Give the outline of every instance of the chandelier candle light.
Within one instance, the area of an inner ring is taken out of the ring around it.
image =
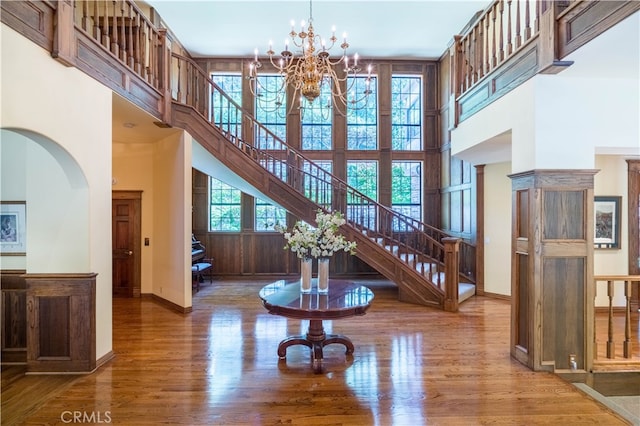
[[[320,95],[323,84],[329,86],[334,108],[340,113],[344,115],[347,105],[351,108],[357,109],[359,105],[365,101],[372,92],[370,88],[371,77],[371,65],[368,66],[368,74],[365,81],[365,88],[361,94],[353,93],[353,89],[356,79],[352,78],[348,88],[346,84],[349,77],[357,77],[361,69],[358,63],[358,55],[354,54],[352,62],[347,55],[348,44],[345,33],[340,48],[343,54],[338,58],[332,60],[329,53],[339,39],[335,35],[335,26],[332,30],[332,35],[329,39],[329,44],[314,32],[311,0],[309,4],[310,14],[307,30],[302,20],[300,32],[296,32],[293,21],[289,35],[294,48],[301,49],[298,57],[289,48],[289,39],[285,40],[284,50],[280,54],[280,59],[276,58],[271,41],[267,53],[271,64],[283,78],[282,86],[274,90],[260,84],[258,77],[258,71],[262,66],[256,48],[254,59],[249,65],[249,74],[251,93],[257,97],[267,97],[278,106],[282,105],[286,97],[286,90],[289,85],[293,88],[294,98],[300,97],[300,108],[303,109],[303,98],[310,106]],[[335,67],[343,64],[343,75],[341,76],[336,72]],[[289,111],[294,106],[292,101]]]
[[[290,233],[285,228],[277,224],[274,228],[283,234],[287,242],[284,249],[289,249],[301,259],[301,293],[311,293],[311,258],[318,258],[318,282],[317,287],[318,293],[328,293],[328,269],[330,257],[336,252],[343,251],[354,255],[357,244],[346,240],[344,236],[338,233],[338,228],[347,222],[341,212],[328,213],[318,210],[316,216],[316,224],[315,228],[304,222],[297,221]]]

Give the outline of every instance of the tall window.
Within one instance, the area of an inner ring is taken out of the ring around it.
[[[372,76],[369,88],[371,92],[365,104],[362,102],[357,104],[355,109],[347,107],[347,148],[350,150],[376,150],[378,145],[377,140],[377,78]],[[353,83],[352,90],[349,94],[349,98],[360,98],[367,88],[366,83],[366,77],[351,77],[347,79],[347,87]]]
[[[242,115],[240,110],[218,91],[214,89],[211,94],[211,115],[210,120],[225,131],[235,136],[239,136],[241,132]],[[238,106],[242,106],[242,76],[238,74],[212,74],[212,79]]]
[[[319,167],[313,167],[306,161],[303,166],[304,176],[304,186],[305,196],[320,205],[328,209],[330,209],[332,197],[332,184],[323,171],[332,174],[332,161],[314,161],[314,164]]]
[[[320,96],[311,103],[304,99],[301,100],[303,107],[301,110],[301,123],[302,137],[301,146],[303,150],[330,150],[332,147],[332,115],[333,111],[331,107],[331,81],[325,80],[321,86],[321,91]]]
[[[411,76],[393,76],[391,84],[392,102],[392,150],[422,150],[421,126],[422,106],[422,82],[421,77]]]
[[[210,179],[210,230],[224,232],[239,232],[241,229],[241,191],[212,177]]]
[[[286,142],[286,120],[287,104],[286,95],[282,98],[276,97],[275,95],[283,85],[283,77],[276,75],[264,75],[258,77],[258,95],[255,99],[255,116],[257,120],[282,140]],[[261,149],[282,149],[279,145],[274,144],[274,141],[260,132],[256,137],[256,146]]]
[[[347,184],[373,200],[377,202],[377,196],[378,190],[377,186],[378,180],[378,170],[376,161],[347,161]],[[375,207],[371,206],[368,201],[360,197],[348,195],[347,200],[347,218],[369,229],[376,229]]]
[[[255,200],[255,222],[254,227],[255,231],[275,231],[274,225],[279,224],[285,226],[286,224],[286,210],[280,207],[276,206],[261,199],[257,198]]]
[[[397,212],[415,219],[421,222],[422,214],[422,172],[421,174],[422,164],[418,161],[392,161],[392,209]],[[400,230],[398,224],[394,224],[394,230]]]

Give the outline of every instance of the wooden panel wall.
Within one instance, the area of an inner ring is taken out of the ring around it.
[[[378,184],[379,202],[388,206],[391,201],[391,165],[394,160],[419,160],[423,162],[423,221],[435,226],[440,227],[440,172],[441,164],[440,151],[441,141],[439,93],[438,88],[438,63],[434,61],[378,61],[374,64],[378,82],[378,103],[379,107],[378,128],[378,149],[364,152],[346,149],[346,119],[336,114],[333,123],[333,151],[308,151],[304,153],[314,160],[331,160],[333,164],[333,173],[340,178],[345,179],[347,160],[369,159],[378,161],[379,179]],[[208,233],[207,177],[194,170],[193,185],[193,226],[195,235],[207,248],[207,254],[214,257],[214,275],[298,275],[300,262],[294,257],[285,256],[279,250],[285,245],[282,236],[253,231],[253,197],[244,194],[242,204],[242,229],[240,233]],[[424,149],[420,151],[408,151],[398,152],[391,150],[391,78],[394,74],[403,75],[420,75],[423,79],[424,110],[423,115]],[[377,272],[356,257],[337,254],[330,265],[331,274],[347,276],[377,275]],[[234,59],[201,59],[197,62],[209,72],[246,72],[241,60]],[[287,118],[288,142],[293,147],[300,147],[299,114],[294,110]],[[244,88],[243,103],[250,106],[253,102],[248,90]],[[289,228],[295,223],[296,218],[291,216],[287,219]]]
[[[2,315],[1,320],[2,327],[1,356],[2,363],[26,363],[27,355],[27,327],[26,304],[26,282],[22,275],[26,272],[23,270],[2,270],[0,273],[1,295],[2,293],[1,308]]]
[[[27,292],[26,300],[28,324],[27,337],[27,372],[92,372],[96,367],[96,274],[26,274]]]
[[[213,257],[214,261],[213,275],[218,276],[299,276],[299,260],[289,250],[284,250],[285,240],[281,234],[270,232],[254,232],[253,227],[253,218],[254,198],[247,194],[242,194],[242,232],[208,232],[208,175],[193,169],[193,216],[194,232],[198,240],[206,247],[207,257]],[[331,276],[353,277],[358,276],[378,276],[378,272],[356,257],[338,252],[332,259],[330,266]],[[288,216],[288,226],[291,227],[295,222],[296,218]]]
[[[443,230],[451,234],[470,241],[474,243],[477,230],[476,197],[476,169],[469,163],[451,156],[451,131],[453,127],[455,110],[450,99],[451,71],[450,56],[446,53],[441,59],[439,73],[439,86],[440,118],[439,123],[440,135],[440,145],[438,146],[440,162],[440,192],[441,218],[440,223]]]

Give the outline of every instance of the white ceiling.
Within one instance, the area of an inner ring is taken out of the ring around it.
[[[312,6],[314,27],[317,34],[329,40],[332,26],[336,26],[336,35],[340,41],[345,31],[350,45],[348,52],[350,56],[356,53],[365,61],[369,58],[408,58],[434,59],[440,57],[451,41],[454,34],[459,34],[474,14],[490,4],[491,0],[419,0],[397,1],[363,0],[314,0]],[[309,0],[284,0],[278,1],[256,0],[203,0],[199,1],[147,0],[148,4],[157,10],[167,25],[193,57],[252,57],[256,48],[263,54],[272,40],[275,52],[281,51],[291,28],[291,20],[295,21],[298,32],[302,20],[309,21]]]

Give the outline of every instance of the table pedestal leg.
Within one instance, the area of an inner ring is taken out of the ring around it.
[[[338,343],[343,344],[346,349],[346,355],[351,355],[354,351],[354,346],[350,339],[343,335],[331,334],[327,335],[324,331],[322,320],[310,320],[308,331],[306,336],[299,335],[290,337],[282,341],[278,347],[278,355],[280,359],[286,359],[286,349],[290,346],[300,344],[307,346],[311,349],[312,360],[314,369],[319,370],[323,357],[323,347],[329,344]]]

